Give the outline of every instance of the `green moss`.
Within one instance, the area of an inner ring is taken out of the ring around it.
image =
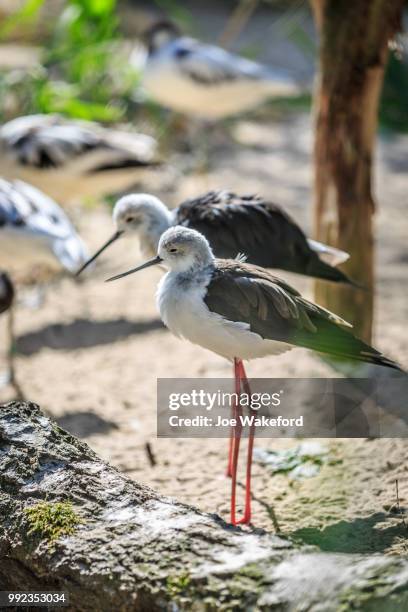
[[[248,578],[260,583],[264,580],[264,571],[255,563],[250,563],[245,566],[239,570],[238,575]]]
[[[395,612],[398,610],[407,610],[408,600],[408,590],[405,585],[396,591],[392,592],[392,584],[389,579],[398,569],[398,564],[390,563],[389,568],[382,568],[380,573],[372,575],[363,589],[354,586],[345,589],[340,596],[338,608],[338,612],[347,612],[350,610],[366,610],[372,612]]]
[[[73,534],[77,525],[85,522],[74,512],[71,502],[61,502],[53,503],[42,501],[35,505],[24,509],[30,525],[29,534],[37,533],[51,544],[63,536]]]
[[[178,597],[188,589],[191,583],[191,578],[188,573],[183,573],[178,575],[172,576],[168,576],[166,583],[166,589],[168,593],[171,597]]]

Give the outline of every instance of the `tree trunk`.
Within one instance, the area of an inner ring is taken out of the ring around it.
[[[64,431],[43,415],[36,405],[28,403],[12,403],[0,408],[0,590],[48,590],[63,591],[69,595],[69,611],[128,612],[169,610],[217,610],[331,611],[355,609],[377,612],[408,610],[408,561],[401,558],[381,556],[321,553],[310,547],[298,548],[288,540],[256,530],[248,532],[228,525],[215,515],[206,514],[186,505],[162,497],[150,489],[126,478],[102,461],[83,443]],[[64,531],[54,538],[60,515],[56,509],[64,504],[71,504],[72,528]],[[44,508],[50,510],[47,521],[37,518]],[[33,516],[37,513],[36,528],[34,532]]]
[[[311,0],[320,37],[320,60],[319,79],[315,96],[316,124],[315,151],[315,235],[318,240],[330,244],[350,253],[350,259],[344,266],[345,273],[365,287],[366,291],[316,282],[315,297],[317,302],[340,315],[353,324],[356,335],[368,342],[371,342],[374,304],[374,261],[373,216],[375,207],[372,192],[372,162],[377,124],[378,106],[387,56],[388,42],[400,26],[403,0]]]

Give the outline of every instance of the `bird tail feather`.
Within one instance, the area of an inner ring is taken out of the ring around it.
[[[311,259],[308,268],[307,273],[311,276],[321,279],[338,283],[342,283],[362,290],[366,290],[366,287],[355,281],[349,277],[341,270],[327,263],[321,259],[317,255]]]
[[[317,352],[323,353],[350,361],[359,361],[373,364],[394,369],[403,372],[405,371],[394,361],[390,359],[371,346],[355,336],[346,328],[337,324],[336,322],[315,317],[311,317],[312,322],[316,326],[318,333],[313,336],[309,334],[306,335],[301,331],[296,332],[294,340],[298,345],[313,349]]]
[[[347,261],[350,257],[349,253],[336,248],[314,240],[308,238],[308,243],[311,249],[316,252],[321,260],[328,264],[332,266],[336,266]]]

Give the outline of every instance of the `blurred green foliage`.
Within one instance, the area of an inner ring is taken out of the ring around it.
[[[403,132],[408,132],[408,70],[406,58],[404,61],[398,52],[392,51],[389,56],[381,99],[379,114],[380,126],[389,130]]]
[[[18,70],[0,72],[0,119],[5,120],[16,114],[59,112],[72,117],[109,122],[133,118],[141,75],[130,63],[119,28],[118,17],[118,0],[65,0],[64,9],[55,26],[44,40],[40,60],[42,64],[28,71]],[[392,52],[388,63],[380,107],[380,126],[386,129],[408,132],[408,73],[406,61],[402,61],[397,52]],[[290,39],[305,56],[315,57],[317,52],[315,40],[304,26],[305,15],[301,1],[296,1],[286,9],[282,8],[282,15],[275,19],[275,32]],[[154,4],[164,13],[179,23],[187,31],[198,35],[199,24],[194,21],[190,6],[180,0],[154,0]],[[7,37],[17,26],[34,20],[39,16],[45,0],[26,0],[22,7],[0,25],[0,39]],[[311,96],[306,92],[297,97],[272,100],[260,113],[263,117],[265,112],[280,113],[307,111],[311,105]],[[149,102],[143,107],[150,121],[163,125],[163,112]],[[244,55],[256,59],[263,44],[267,44],[267,40],[259,40],[259,46],[241,51]],[[236,3],[231,2],[231,11]]]
[[[45,0],[27,0],[27,2],[18,10],[14,13],[0,25],[0,39],[6,37],[14,28],[22,23],[31,21],[34,19]]]
[[[10,88],[19,99],[25,100],[21,112],[60,112],[66,115],[89,120],[116,121],[124,117],[133,101],[133,94],[141,77],[130,64],[124,49],[118,27],[117,10],[117,0],[66,0],[66,6],[47,42],[43,48],[41,62],[42,67],[22,76],[17,73],[0,75],[0,105],[2,95],[10,94]],[[19,22],[23,12],[32,19],[40,9],[45,0],[28,0],[21,11],[10,18],[2,29],[7,33]]]

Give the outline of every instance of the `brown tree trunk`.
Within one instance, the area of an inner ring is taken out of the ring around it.
[[[354,325],[356,335],[370,343],[372,334],[374,299],[374,259],[373,214],[375,209],[372,191],[372,162],[377,123],[378,105],[387,57],[388,42],[399,28],[404,0],[311,0],[320,37],[320,62],[319,79],[315,96],[316,124],[315,149],[315,235],[318,240],[335,246],[350,253],[350,259],[343,267],[349,276],[366,287],[367,291],[358,290],[316,282],[315,297],[317,302],[342,316]]]

